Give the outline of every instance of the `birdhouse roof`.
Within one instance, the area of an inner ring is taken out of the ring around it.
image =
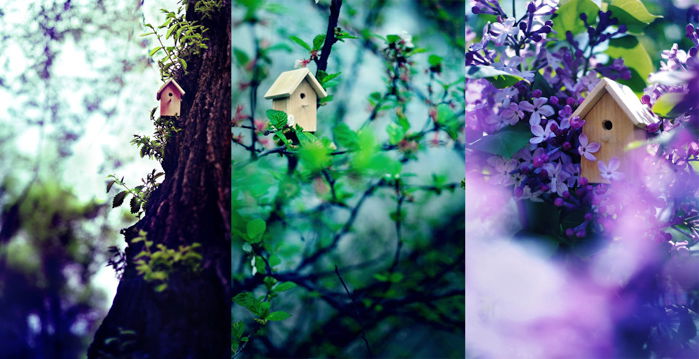
[[[643,105],[635,94],[629,87],[606,78],[602,78],[589,94],[582,104],[576,110],[572,115],[583,117],[595,106],[605,93],[609,93],[635,126],[644,127],[650,124],[657,122],[658,118],[652,113],[648,107]]]
[[[287,71],[280,74],[264,96],[267,99],[273,99],[289,97],[304,80],[307,80],[319,98],[327,97],[327,93],[311,72],[306,68],[302,68],[294,70]]]
[[[173,79],[170,79],[164,83],[159,89],[156,94],[156,100],[160,100],[161,94],[166,87],[170,84],[172,84],[180,94],[181,96],[185,94],[185,92],[179,84]]]

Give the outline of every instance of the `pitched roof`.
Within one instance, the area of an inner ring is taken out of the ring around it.
[[[307,80],[316,93],[319,98],[323,98],[327,96],[326,92],[311,72],[306,68],[300,68],[298,69],[284,72],[280,74],[264,96],[267,99],[274,99],[278,98],[289,97],[296,89],[300,85],[304,79]]]
[[[160,100],[161,94],[164,89],[170,84],[172,83],[175,87],[180,93],[182,96],[186,93],[174,79],[170,79],[164,83],[159,89],[156,94],[156,100]]]
[[[576,109],[572,116],[577,116],[584,117],[597,103],[605,93],[609,93],[615,101],[622,109],[635,126],[644,127],[659,120],[651,111],[648,107],[643,105],[633,91],[628,87],[606,78],[602,78],[589,94],[582,104]]]

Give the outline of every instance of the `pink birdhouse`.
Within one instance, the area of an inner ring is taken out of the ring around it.
[[[169,79],[157,92],[156,99],[160,101],[160,117],[169,116],[179,116],[181,113],[181,100],[185,92],[174,79]]]

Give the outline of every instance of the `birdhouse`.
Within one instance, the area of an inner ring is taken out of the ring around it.
[[[657,118],[640,102],[638,98],[630,88],[607,78],[603,78],[588,95],[584,101],[576,110],[573,115],[585,120],[582,131],[588,139],[589,143],[595,142],[600,144],[600,149],[594,155],[597,161],[593,161],[582,156],[581,161],[581,176],[586,177],[590,183],[605,183],[609,182],[600,175],[597,160],[607,163],[613,158],[619,158],[621,171],[626,173],[629,168],[624,160],[626,148],[629,143],[646,138],[646,126],[656,122]]]
[[[283,111],[294,118],[295,123],[302,127],[306,131],[313,132],[317,130],[317,100],[326,97],[327,94],[321,85],[310,71],[306,68],[299,69],[285,72],[279,75],[264,97],[273,101],[273,109]]]
[[[181,113],[181,100],[185,92],[174,79],[170,79],[157,90],[156,99],[160,101],[160,117],[169,116],[179,116]]]

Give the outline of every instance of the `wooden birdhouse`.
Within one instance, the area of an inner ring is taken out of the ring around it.
[[[646,106],[644,106],[630,88],[604,77],[594,88],[573,114],[585,120],[583,131],[590,143],[595,142],[600,143],[600,149],[594,155],[597,161],[592,161],[584,157],[581,158],[581,176],[586,177],[590,183],[610,183],[600,175],[597,160],[607,163],[613,158],[618,158],[621,164],[619,169],[624,173],[629,169],[624,160],[626,148],[629,143],[646,138],[645,126],[655,123],[657,119]]]
[[[181,113],[181,101],[185,92],[174,79],[170,79],[161,86],[156,95],[156,99],[160,101],[160,117],[169,116],[179,116]]]
[[[306,68],[299,69],[285,72],[279,75],[264,97],[273,101],[273,109],[283,111],[288,115],[293,116],[294,122],[300,126],[306,131],[313,132],[317,130],[317,100],[326,97],[327,94],[321,85],[310,71]]]

